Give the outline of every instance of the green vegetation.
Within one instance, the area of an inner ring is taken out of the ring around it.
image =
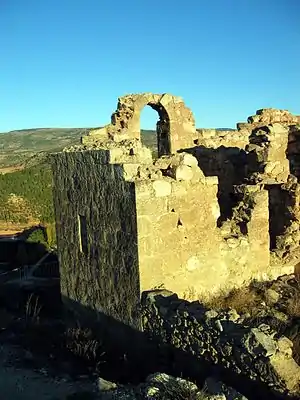
[[[0,134],[0,166],[11,166],[22,161],[24,168],[10,173],[0,174],[0,199],[1,203],[0,216],[0,223],[5,224],[10,223],[21,226],[28,227],[39,225],[39,224],[46,228],[45,232],[38,230],[33,231],[29,239],[30,241],[44,243],[51,247],[56,244],[55,220],[54,213],[52,193],[52,174],[48,159],[49,152],[61,151],[65,146],[73,144],[79,143],[80,137],[86,133],[86,129],[33,129]],[[156,147],[156,133],[153,131],[142,131],[142,138],[144,145],[154,148]]]
[[[80,143],[80,137],[87,133],[88,129],[84,128],[70,128],[66,129],[50,128],[42,128],[38,129],[30,129],[14,131],[4,133],[0,133],[0,167],[22,164],[30,158],[41,152],[47,152],[45,153],[60,151],[67,146]]]
[[[46,230],[44,227],[40,226],[33,229],[32,229],[31,233],[29,233],[26,240],[27,242],[38,243],[44,244],[47,248],[48,243],[47,242],[47,235]]]
[[[50,223],[54,223],[54,214],[52,194],[52,176],[50,166],[46,163],[7,174],[0,175],[0,201],[2,206],[0,210],[0,221],[18,223],[20,224],[32,221],[36,221],[46,225]]]
[[[68,146],[79,144],[82,136],[87,134],[89,130],[88,128],[68,128],[64,129],[46,128],[42,128],[38,129],[30,129],[0,133],[0,168],[3,167],[13,166],[22,164],[26,166],[39,163],[44,161],[46,155],[51,152],[57,152]],[[143,143],[147,146],[154,148],[156,147],[156,132],[149,130],[142,130],[141,134]]]
[[[9,132],[0,134],[0,167],[11,167],[19,164],[23,166],[20,169],[12,168],[10,173],[0,174],[0,199],[1,203],[0,216],[0,224],[13,224],[24,227],[36,226],[40,224],[46,228],[47,244],[52,247],[56,242],[55,231],[55,223],[52,194],[52,175],[50,166],[48,162],[48,153],[61,151],[64,147],[80,143],[80,137],[88,133],[88,129],[84,128],[56,129],[46,129],[31,129]],[[143,144],[152,149],[154,154],[157,152],[157,141],[156,132],[152,130],[142,130],[141,135]]]

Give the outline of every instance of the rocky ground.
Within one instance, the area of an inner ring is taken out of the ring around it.
[[[247,399],[234,390],[211,378],[207,379],[204,386],[200,388],[191,382],[162,373],[150,374],[138,383],[124,383],[124,377],[122,383],[115,383],[102,378],[101,369],[105,376],[116,377],[116,382],[120,376],[120,368],[126,369],[126,363],[122,367],[116,359],[113,366],[103,368],[100,361],[100,369],[92,359],[96,346],[88,331],[81,328],[70,328],[66,331],[62,331],[57,321],[50,326],[46,323],[38,319],[36,315],[18,315],[2,308],[0,318],[0,392],[4,399],[29,400],[35,398],[42,400],[67,400],[118,399],[139,400],[146,399],[183,400],[187,399],[194,400],[211,399],[209,400]],[[63,340],[67,332],[67,339]],[[56,331],[56,337],[52,337]],[[86,358],[92,362],[87,362]],[[67,347],[69,351],[65,351]]]
[[[85,376],[77,379],[73,379],[67,376],[50,376],[45,368],[37,369],[32,369],[24,367],[24,360],[33,357],[30,353],[25,354],[22,348],[4,345],[0,346],[0,390],[2,398],[18,400],[31,400],[35,398],[42,400],[86,400],[99,399],[110,400],[117,399],[140,400],[144,399],[155,400],[171,400],[175,399],[186,400],[224,400],[228,399],[247,400],[246,398],[234,390],[217,381],[212,378],[207,379],[204,388],[200,389],[193,383],[180,378],[176,378],[163,373],[149,375],[146,381],[136,386],[129,386],[119,385],[105,380],[99,377],[92,378]]]
[[[127,399],[196,400],[208,399],[213,400],[246,399],[243,395],[210,377],[206,379],[204,386],[198,387],[194,383],[160,372],[147,374],[130,382],[128,375],[131,366],[114,355],[106,354],[102,344],[96,342],[90,332],[78,326],[66,328],[61,326],[61,321],[44,321],[39,315],[26,313],[22,315],[2,308],[0,312],[0,392],[4,399],[28,400],[33,398],[55,400]],[[294,344],[294,359],[300,364],[300,296],[299,283],[294,275],[280,277],[274,282],[253,282],[250,287],[231,292],[229,295],[216,298],[211,302],[210,307],[222,310],[230,308],[237,310],[246,325],[256,326],[265,323],[273,328],[279,336],[286,335]]]
[[[218,310],[229,309],[233,309],[238,312],[245,325],[256,326],[263,324],[267,324],[276,332],[278,337],[283,335],[289,338],[293,343],[293,357],[300,366],[300,279],[293,274],[282,276],[273,281],[259,282],[255,281],[248,287],[232,291],[227,295],[222,295],[217,297],[206,303],[208,307]]]
[[[33,369],[25,367],[26,358],[33,356],[29,353],[25,354],[22,348],[6,345],[1,345],[0,350],[0,388],[1,398],[5,399],[24,400],[31,400],[35,398],[42,400],[66,399],[71,395],[75,393],[80,393],[87,392],[91,393],[95,392],[95,388],[92,382],[87,380],[77,381],[73,381],[62,376],[54,378],[49,376],[45,369]]]

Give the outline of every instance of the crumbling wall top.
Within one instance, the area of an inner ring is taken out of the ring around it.
[[[237,123],[237,130],[246,130],[250,131],[253,129],[264,126],[277,123],[287,126],[296,125],[300,123],[300,116],[292,115],[288,110],[284,110],[271,108],[267,108],[265,109],[261,109],[257,110],[255,115],[249,116],[246,123]]]
[[[104,142],[107,140],[112,140],[116,142],[120,142],[127,139],[141,139],[140,132],[140,114],[144,107],[148,105],[152,108],[157,111],[159,119],[157,123],[157,135],[158,151],[159,155],[171,154],[180,149],[191,147],[196,135],[195,121],[191,110],[184,105],[183,98],[166,93],[164,94],[142,93],[140,94],[130,94],[119,98],[117,108],[111,117],[111,123],[99,129],[91,130],[87,136],[82,138],[82,144],[88,144],[94,142]]]
[[[266,125],[276,123],[286,124],[290,125],[299,123],[298,122],[298,117],[291,114],[288,110],[284,110],[271,108],[266,108],[268,109],[260,109],[256,111],[256,114],[248,117],[248,123]]]

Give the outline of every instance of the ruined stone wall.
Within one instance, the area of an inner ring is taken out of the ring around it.
[[[244,124],[238,124],[237,131],[195,130],[193,115],[179,97],[145,93],[121,97],[110,124],[82,138],[82,144],[66,150],[64,154],[54,156],[55,196],[59,251],[62,265],[62,281],[64,294],[87,305],[91,304],[124,321],[132,321],[139,291],[163,286],[191,298],[213,295],[218,292],[247,284],[253,279],[273,279],[283,272],[282,265],[270,265],[270,232],[277,249],[289,253],[291,249],[287,244],[292,239],[288,227],[281,221],[282,230],[278,230],[276,212],[272,210],[269,222],[269,203],[276,210],[272,187],[288,180],[289,167],[286,152],[291,127],[297,127],[295,117],[283,110],[260,110]],[[139,126],[140,112],[145,105],[153,107],[160,116],[157,132],[161,157],[153,162],[150,150],[141,145]],[[88,227],[88,255],[83,255],[78,246],[78,216],[84,217]],[[127,293],[129,308],[122,317],[119,305],[126,291],[125,285],[135,287],[132,296]],[[99,275],[102,282],[89,292],[88,285],[92,284],[92,278]],[[294,198],[288,194],[280,211],[288,206],[287,198]],[[105,295],[104,287],[108,287],[109,295]],[[293,240],[299,241],[293,232]]]
[[[223,222],[220,228],[225,244],[221,245],[222,253],[222,259],[225,260],[231,272],[228,278],[228,286],[233,287],[236,285],[243,286],[242,280],[244,276],[245,282],[254,279],[269,279],[280,274],[280,271],[269,267],[270,261],[270,252],[269,254],[270,242],[269,233],[268,192],[262,187],[258,185],[238,185],[234,187],[235,203],[232,212],[232,218]]]
[[[217,194],[218,188],[218,177],[205,177],[194,157],[187,153],[181,153],[173,156],[161,158],[150,164],[151,152],[135,141],[123,142],[123,147],[116,147],[113,141],[106,143],[107,149],[74,151],[57,156],[54,168],[57,204],[57,221],[66,221],[58,230],[58,242],[62,265],[83,263],[79,269],[97,270],[99,262],[103,280],[112,279],[110,273],[105,277],[104,270],[110,271],[122,269],[125,265],[130,268],[131,259],[135,253],[134,267],[141,290],[164,286],[189,297],[210,296],[222,289],[227,290],[233,287],[245,284],[255,277],[259,278],[267,273],[269,264],[268,205],[268,193],[258,186],[250,187],[258,192],[251,196],[244,194],[240,200],[240,208],[236,211],[235,220],[218,228],[220,212]],[[87,258],[69,248],[78,237],[78,215],[82,207],[87,216],[90,235],[89,241],[92,251]],[[75,286],[69,289],[68,268],[63,270],[62,284],[66,285],[65,294],[74,298]],[[119,246],[125,246],[119,238],[128,228],[131,233],[126,249],[120,253]],[[87,287],[78,283],[77,270],[71,270],[69,274],[74,274],[77,281],[77,289],[83,297]],[[108,243],[103,245],[107,250],[103,259],[102,243],[105,239]],[[242,230],[239,222],[246,215]],[[84,262],[94,263],[88,266]],[[62,170],[67,171],[60,176]],[[128,218],[130,222],[127,229]]]
[[[255,328],[244,325],[242,319],[235,310],[219,313],[213,310],[207,310],[198,302],[189,302],[179,299],[177,295],[167,291],[156,291],[143,294],[142,304],[143,310],[143,330],[153,340],[159,338],[170,347],[170,352],[175,353],[174,349],[181,349],[184,353],[194,356],[201,362],[207,362],[227,370],[232,374],[236,374],[236,384],[244,378],[263,386],[267,386],[271,391],[287,395],[299,394],[300,374],[300,368],[292,358],[292,342],[284,336],[279,339],[274,339],[274,333],[268,325],[263,324]],[[173,362],[177,362],[174,355]]]
[[[134,185],[122,179],[123,172],[119,165],[107,164],[103,169],[103,163],[107,161],[110,155],[105,151],[77,152],[61,153],[53,156],[52,165],[54,181],[54,191],[57,237],[61,282],[61,289],[64,300],[71,308],[77,311],[76,306],[84,307],[87,314],[89,309],[98,311],[130,325],[137,325],[136,309],[139,298],[139,281],[135,199]],[[81,223],[87,226],[81,226],[83,238],[80,233],[80,215],[82,219]]]
[[[136,197],[139,257],[141,290],[147,290],[151,288],[163,286],[171,289],[182,296],[187,296],[191,298],[208,297],[221,290],[228,290],[236,286],[241,286],[255,277],[263,280],[269,273],[269,247],[268,192],[255,186],[245,189],[240,199],[233,219],[218,228],[217,223],[220,214],[217,196],[218,187],[216,177],[207,177],[197,182],[167,179],[147,182],[136,182]]]
[[[197,161],[205,176],[218,176],[218,200],[220,208],[221,220],[226,220],[227,218],[231,218],[232,213],[233,201],[232,197],[234,185],[241,184],[244,180],[246,172],[247,162],[247,155],[245,151],[235,147],[227,147],[223,146],[216,148],[201,146],[197,146],[187,151],[196,157]]]
[[[273,124],[254,129],[249,138],[250,145],[246,148],[249,153],[248,160],[248,169],[247,174],[249,178],[269,184],[275,183],[286,182],[290,172],[290,166],[286,154],[288,146],[289,127],[278,123]]]
[[[195,122],[192,112],[185,105],[182,98],[168,94],[162,94],[143,93],[139,94],[132,94],[118,98],[117,110],[111,115],[111,124],[99,129],[93,130],[81,140],[83,144],[87,144],[98,141],[114,140],[116,143],[126,139],[140,139],[140,114],[145,106],[149,106],[157,111],[159,120],[157,124],[158,153],[160,156],[166,154],[174,154],[177,150],[191,147],[196,134]]]
[[[287,152],[287,157],[289,161],[290,165],[290,170],[291,174],[295,175],[299,181],[300,175],[300,120],[297,125],[293,125],[289,127],[288,143]]]
[[[290,177],[287,183],[267,186],[269,193],[270,201],[269,205],[270,221],[270,227],[271,249],[275,251],[276,256],[287,262],[295,260],[299,261],[300,229],[300,186],[295,177]]]
[[[192,287],[200,292],[204,289],[208,291],[216,282],[216,274],[219,278],[220,253],[218,250],[222,240],[217,228],[217,220],[219,216],[219,208],[217,198],[218,185],[216,177],[209,177],[197,182],[185,181],[177,181],[171,178],[165,177],[161,180],[136,182],[136,200],[138,231],[138,240],[141,290],[145,290],[162,285],[182,294]]]
[[[216,149],[222,146],[230,148],[235,147],[240,149],[244,149],[249,142],[249,130],[230,130],[204,129],[197,129],[197,135],[195,138],[195,144],[199,146],[203,146],[203,147]]]

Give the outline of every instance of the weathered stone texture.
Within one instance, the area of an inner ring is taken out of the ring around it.
[[[289,183],[290,169],[298,171],[299,120],[286,111],[269,109],[259,111],[244,124],[238,124],[237,131],[195,130],[194,117],[180,97],[145,93],[121,97],[109,125],[92,131],[82,139],[82,143],[54,156],[53,169],[54,176],[58,247],[61,262],[63,294],[71,299],[125,321],[133,321],[140,291],[162,286],[190,297],[211,296],[219,291],[246,284],[253,279],[272,279],[283,273],[286,256],[299,247],[298,191],[281,185]],[[159,158],[153,161],[150,149],[141,144],[139,120],[141,110],[147,104],[158,112],[160,119],[157,126]],[[87,255],[80,251],[79,225],[82,217],[87,226]],[[270,243],[277,257],[276,267],[270,257]],[[122,308],[121,302],[129,304],[128,309]],[[275,215],[280,209],[280,217]]]
[[[136,183],[136,201],[137,215],[141,289],[146,290],[162,284],[167,287],[182,294],[197,282],[200,288],[205,281],[212,283],[214,275],[218,273],[219,252],[216,250],[221,242],[221,237],[218,233],[216,225],[219,214],[219,208],[217,200],[217,181],[206,179],[202,182],[176,181],[170,178],[164,178],[164,180]]]
[[[239,131],[249,132],[249,135],[252,130],[261,127],[269,125],[278,123],[286,126],[295,125],[299,123],[299,117],[293,115],[286,110],[282,110],[278,109],[269,108],[267,109],[263,109],[257,110],[255,115],[249,116],[246,123],[237,123],[237,127]]]
[[[300,237],[300,187],[295,177],[290,176],[286,183],[279,185],[270,185],[268,188],[270,195],[270,203],[269,207],[270,217],[270,227],[271,247],[280,258],[290,257],[294,253],[299,253]]]
[[[221,231],[227,244],[231,249],[229,253],[225,250],[227,258],[231,259],[227,264],[233,265],[236,272],[236,277],[233,273],[232,279],[236,281],[239,274],[246,277],[250,273],[253,277],[262,278],[263,274],[267,272],[270,260],[269,251],[270,244],[269,231],[268,198],[268,192],[258,185],[239,185],[234,188],[236,199],[236,204],[233,209],[232,218],[230,221],[226,221],[221,227]],[[237,265],[241,266],[238,269]]]
[[[238,376],[246,378],[254,382],[264,384],[272,391],[287,395],[299,394],[300,368],[292,358],[292,343],[286,338],[275,339],[275,334],[268,325],[264,324],[254,328],[244,325],[239,315],[233,311],[219,313],[213,310],[207,310],[198,302],[189,302],[179,299],[177,295],[167,291],[146,292],[142,298],[143,308],[143,324],[144,332],[153,340],[159,337],[172,349],[179,349],[194,356],[200,361],[206,361],[229,370]],[[238,390],[238,377],[236,382]]]
[[[233,204],[232,200],[233,186],[240,184],[244,181],[247,162],[247,155],[245,151],[235,147],[227,147],[223,146],[216,148],[209,148],[201,145],[187,150],[196,157],[199,165],[205,176],[218,176],[218,200],[221,214],[220,219],[225,220],[231,217]]]
[[[112,115],[111,120],[111,124],[99,129],[91,131],[88,136],[82,138],[82,143],[87,144],[96,141],[104,141],[108,139],[112,139],[117,142],[127,139],[140,139],[140,114],[143,108],[148,105],[158,112],[159,118],[157,125],[157,133],[158,153],[159,155],[175,153],[178,149],[192,147],[196,132],[194,118],[192,112],[185,105],[182,98],[168,94],[161,94],[143,93],[129,95],[119,98],[117,109]]]
[[[299,125],[293,125],[289,127],[288,145],[287,152],[287,157],[289,161],[290,165],[290,169],[291,173],[297,177],[299,180],[300,174],[300,123],[297,124]]]
[[[236,147],[240,149],[244,149],[249,142],[249,134],[248,130],[231,130],[225,131],[227,130],[207,129],[197,129],[197,136],[195,142],[198,146],[203,146],[208,148],[212,148],[216,149],[222,146],[227,147]]]
[[[270,108],[268,109],[261,109],[256,111],[256,115],[255,115],[248,117],[248,123],[253,124],[257,124],[266,125],[276,123],[281,123],[290,125],[299,123],[298,122],[298,117],[291,114],[288,110],[283,110]]]
[[[137,321],[136,308],[139,297],[139,274],[138,270],[136,218],[134,185],[122,179],[123,172],[121,166],[111,164],[101,168],[102,159],[104,152],[76,152],[72,153],[63,153],[53,156],[54,193],[62,294],[65,301],[71,300],[70,306],[76,306],[85,307],[113,317],[134,326]],[[79,216],[83,216],[86,226],[86,251],[82,251],[80,247],[80,227]]]
[[[288,127],[279,123],[276,123],[253,130],[249,138],[250,145],[245,149],[250,152],[249,157],[249,163],[248,172],[250,175],[250,180],[253,175],[255,180],[266,183],[271,183],[286,182],[287,179],[290,173],[289,162],[286,157],[286,153],[288,146],[288,137],[289,131]]]

